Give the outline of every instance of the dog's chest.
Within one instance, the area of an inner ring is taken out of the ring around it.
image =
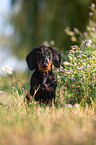
[[[49,76],[43,77],[41,79],[41,83],[46,84],[47,84],[51,83],[52,77],[50,74]]]

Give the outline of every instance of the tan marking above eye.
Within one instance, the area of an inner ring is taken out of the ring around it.
[[[49,52],[47,52],[47,55],[49,55]]]

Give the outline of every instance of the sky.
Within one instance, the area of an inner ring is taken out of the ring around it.
[[[0,28],[2,28],[3,23],[4,19],[4,15],[8,14],[9,13],[10,5],[10,0],[0,0]]]
[[[8,0],[0,0],[0,10],[4,11],[9,10],[10,2],[12,1]]]
[[[0,74],[2,74],[2,67],[7,66],[11,67],[14,71],[25,71],[27,67],[27,65],[25,61],[26,60],[19,60],[16,56],[12,56],[12,54],[10,48],[2,48],[0,45]],[[11,0],[0,0],[0,35],[4,34],[5,36],[9,36],[14,32],[14,28],[10,25],[9,21],[7,21],[10,13],[11,7],[10,8]]]
[[[9,34],[13,33],[13,31],[12,27],[7,20],[11,11],[10,12],[10,8],[11,0],[0,0],[0,35],[4,33],[6,35],[11,35]],[[5,22],[6,22],[6,23],[5,24]]]

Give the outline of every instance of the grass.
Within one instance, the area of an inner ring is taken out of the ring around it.
[[[96,102],[92,101],[91,105],[86,104],[86,105],[82,107],[82,105],[78,104],[73,105],[71,104],[66,104],[64,99],[61,99],[63,94],[63,98],[64,98],[64,95],[61,90],[61,93],[59,87],[60,83],[58,86],[56,94],[57,106],[53,105],[52,107],[48,106],[46,106],[43,104],[39,104],[33,100],[31,101],[29,105],[25,102],[24,103],[24,98],[27,92],[25,91],[28,89],[23,87],[28,84],[24,85],[25,81],[24,76],[19,74],[20,79],[19,77],[17,80],[13,79],[19,75],[11,76],[7,76],[6,80],[10,87],[5,89],[4,92],[0,93],[0,103],[1,101],[0,108],[0,144],[3,145],[23,145],[32,144],[36,145],[40,144],[51,145],[95,145],[96,143]],[[2,87],[4,90],[4,84],[5,80],[6,79],[2,78]],[[20,85],[19,79],[22,80],[22,81]],[[61,98],[58,98],[59,95],[61,95]],[[62,86],[61,84],[61,88],[63,88]],[[65,93],[66,95],[66,90]]]
[[[96,104],[91,107],[86,106],[85,109],[79,106],[70,108],[68,106],[60,107],[54,107],[56,106],[51,107],[47,106],[48,107],[42,106],[41,106],[35,102],[32,102],[35,104],[30,104],[33,106],[29,107],[22,101],[23,96],[17,96],[20,98],[15,98],[12,102],[12,104],[4,106],[0,106],[0,144],[4,145],[8,144],[11,145],[16,144],[20,145],[35,144],[43,144],[48,145],[46,144],[56,145],[71,144],[71,145],[75,144],[82,145],[95,145],[96,143]]]
[[[68,58],[69,56],[69,62],[65,61],[59,70],[54,68],[53,67],[58,84],[56,92],[56,104],[51,107],[43,104],[40,105],[39,103],[32,100],[29,105],[23,100],[26,95],[28,90],[29,90],[29,86],[30,74],[26,73],[19,73],[15,72],[15,73],[9,75],[5,73],[5,76],[0,76],[1,85],[0,96],[0,145],[25,145],[29,144],[40,145],[44,144],[45,145],[95,145],[96,143],[96,87],[95,72],[96,70],[95,65],[95,61],[96,55],[95,51],[87,51],[89,50],[83,51],[79,47],[75,46],[69,51]]]
[[[59,70],[54,68],[53,69],[55,73],[57,81],[58,86],[56,92],[56,104],[51,107],[43,104],[40,105],[39,103],[32,100],[29,105],[23,100],[26,95],[28,90],[29,90],[29,86],[30,74],[26,73],[19,73],[15,72],[15,73],[9,75],[5,73],[5,76],[0,76],[1,87],[0,94],[0,145],[28,145],[32,144],[37,145],[43,145],[41,144],[48,145],[95,145],[96,143],[96,85],[95,74],[96,70],[95,63],[96,54],[95,51],[87,51],[89,50],[83,51],[79,47],[75,46],[69,51],[68,58],[69,56],[69,62],[65,61]]]

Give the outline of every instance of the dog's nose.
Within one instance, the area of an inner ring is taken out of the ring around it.
[[[47,68],[48,66],[47,62],[46,64],[45,62],[43,65],[43,68]]]

